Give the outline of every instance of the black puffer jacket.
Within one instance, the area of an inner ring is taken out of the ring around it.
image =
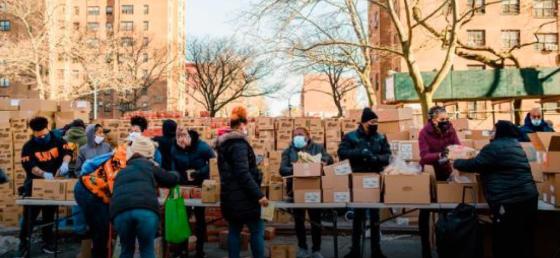
[[[285,177],[293,175],[293,163],[298,161],[298,152],[302,151],[308,153],[313,156],[318,154],[322,154],[322,161],[328,165],[333,163],[332,157],[328,154],[323,146],[317,144],[310,140],[308,144],[301,150],[296,148],[293,144],[287,149],[283,151],[280,169],[280,174]],[[288,178],[287,181],[288,195],[293,197],[293,183],[291,178]]]
[[[353,172],[379,172],[383,171],[384,167],[388,165],[391,157],[391,151],[387,139],[384,135],[377,133],[371,136],[367,135],[360,125],[358,129],[349,133],[344,136],[342,141],[339,146],[338,153],[340,160],[349,159]]]
[[[502,204],[522,202],[538,196],[538,192],[532,177],[531,170],[526,154],[517,140],[513,138],[499,138],[486,145],[475,158],[467,160],[456,160],[453,165],[457,170],[467,172],[476,172],[480,173],[482,183],[485,190],[485,195],[489,204]]]
[[[218,165],[221,181],[221,203],[222,213],[226,220],[239,222],[254,221],[260,219],[260,206],[258,202],[264,195],[260,190],[260,186],[262,177],[256,163],[256,157],[252,148],[242,133],[236,131],[232,131],[219,137],[216,143],[218,154]]]
[[[175,172],[168,172],[157,166],[152,161],[140,156],[134,156],[127,161],[127,166],[118,173],[115,179],[114,186],[114,190],[110,204],[110,216],[112,220],[119,214],[125,211],[133,209],[147,209],[159,214],[158,189],[158,185],[165,187],[173,187],[179,183],[179,175]]]

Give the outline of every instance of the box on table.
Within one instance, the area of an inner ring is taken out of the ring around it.
[[[405,160],[410,161],[418,161],[421,159],[420,155],[420,151],[419,144],[417,140],[410,140],[406,141],[399,141],[398,144],[398,155]]]
[[[461,203],[463,200],[463,188],[465,195],[465,203],[474,203],[479,201],[478,195],[479,191],[477,183],[470,183],[462,184],[464,183],[444,182],[437,182],[436,187],[436,195],[438,203]]]
[[[533,162],[537,161],[537,151],[532,142],[520,142],[520,144],[522,147],[526,155],[529,162]]]
[[[450,120],[450,121],[453,126],[453,127],[457,132],[464,131],[472,129],[470,125],[469,119],[465,118],[458,118],[460,119],[456,119]]]
[[[293,163],[293,173],[294,177],[316,177],[321,176],[322,168],[322,164],[320,163],[307,163],[295,162],[297,163]]]
[[[329,175],[331,176],[322,176],[321,179],[321,187],[323,190],[327,189],[331,189],[331,190],[335,189],[340,190],[340,189],[345,190],[350,189],[350,183],[349,176],[347,175],[338,176],[334,175]]]
[[[60,201],[66,200],[66,188],[67,180],[62,180],[58,179],[52,180],[34,179],[32,183],[32,197],[37,198],[48,200],[62,200]]]
[[[75,186],[78,181],[78,179],[67,179],[65,189],[66,187],[66,195],[65,199],[68,201],[73,201],[75,200],[74,191]]]
[[[346,203],[351,201],[351,197],[349,188],[343,189],[338,189],[334,188],[336,189],[323,189],[323,202],[326,203]]]
[[[52,100],[32,99],[21,99],[19,103],[20,109],[22,111],[26,111],[47,112],[57,112],[58,110],[58,104],[57,102]]]
[[[270,246],[270,258],[296,258],[296,248],[294,245],[286,244],[274,244]]]
[[[360,203],[368,202],[373,203],[379,203],[381,194],[381,176],[377,173],[366,173],[356,172],[351,175],[352,181],[351,185],[352,189],[352,201]]]
[[[214,180],[204,180],[202,186],[201,201],[204,203],[215,203],[219,201],[219,196],[218,183]]]
[[[294,202],[299,203],[321,203],[321,177],[293,177]]]
[[[352,169],[349,160],[345,160],[328,166],[323,167],[324,172],[326,177],[327,176],[344,176],[349,175],[352,173]]]
[[[429,174],[425,173],[423,173],[416,175],[385,175],[383,176],[385,192],[384,203],[403,204],[427,204],[431,202],[431,195],[430,184],[431,178]]]
[[[543,164],[538,162],[530,162],[531,174],[532,172],[533,180],[536,182],[544,182],[543,169]]]
[[[67,112],[59,112],[55,113],[54,118],[55,127],[60,128],[64,127],[66,125],[71,123],[75,118],[75,113],[74,111],[71,111]]]
[[[268,195],[268,199],[271,201],[282,201],[283,199],[283,183],[281,182],[272,182],[269,184]]]

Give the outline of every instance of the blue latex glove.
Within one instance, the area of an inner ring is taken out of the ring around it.
[[[47,180],[54,180],[54,178],[53,173],[48,172],[44,172],[43,175],[44,179]]]
[[[59,169],[60,176],[64,176],[64,177],[68,175],[69,169],[69,164],[67,162],[63,162]]]

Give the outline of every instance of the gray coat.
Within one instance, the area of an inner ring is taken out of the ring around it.
[[[76,163],[76,174],[78,175],[80,174],[82,165],[87,160],[95,157],[112,151],[112,147],[105,141],[100,144],[95,144],[95,125],[90,125],[86,128],[87,144],[80,147],[78,157]]]

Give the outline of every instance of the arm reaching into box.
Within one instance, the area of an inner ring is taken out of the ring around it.
[[[470,172],[470,173],[486,171],[485,167],[486,168],[496,162],[495,155],[491,145],[486,145],[475,158],[469,159],[459,159],[454,161],[453,166],[457,170],[465,172]]]
[[[162,186],[168,188],[169,188],[173,187],[179,183],[179,178],[180,178],[177,172],[173,171],[166,171],[160,167],[154,165],[153,167],[154,177],[155,178],[157,183]]]

